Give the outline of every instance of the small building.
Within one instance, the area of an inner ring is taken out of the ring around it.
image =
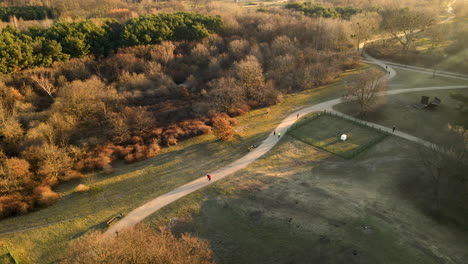
[[[341,141],[346,141],[347,139],[347,135],[346,134],[342,134],[340,138]]]

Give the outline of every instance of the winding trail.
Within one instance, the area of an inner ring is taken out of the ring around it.
[[[113,235],[117,232],[125,228],[130,227],[138,223],[161,208],[187,195],[205,187],[224,178],[233,173],[246,167],[272,149],[280,140],[276,135],[270,134],[259,146],[243,157],[222,168],[211,173],[213,177],[209,182],[204,176],[177,188],[172,191],[155,198],[132,211],[122,219],[107,230],[104,235]],[[325,111],[330,111],[347,119],[356,120],[355,118],[333,110],[332,107],[343,102],[341,98],[337,98],[307,107],[290,114],[277,126],[276,131],[284,135],[291,126],[298,120],[297,115],[301,117],[312,112]],[[360,44],[359,49],[365,61],[379,66],[389,73],[383,77],[389,80],[395,77],[397,74],[393,67],[400,68],[426,73],[431,72],[432,75],[433,70],[413,66],[409,67],[375,59],[365,52],[364,45],[384,38],[380,38],[367,41]],[[392,129],[369,122],[364,123],[381,129],[401,138],[429,147],[438,148],[435,144],[429,142],[408,134],[398,131],[392,132]],[[380,95],[390,95],[404,93],[423,91],[451,89],[467,89],[468,85],[461,85],[457,86],[445,86],[418,88],[397,89],[384,92]],[[458,79],[468,80],[468,76],[457,73],[445,72],[437,72],[436,75]],[[451,20],[454,14],[443,21],[440,23],[445,23]],[[449,13],[454,2],[453,0],[448,6]]]
[[[135,209],[118,222],[110,227],[105,233],[107,235],[112,235],[125,228],[133,226],[158,210],[163,207],[189,194],[220,180],[233,173],[246,167],[272,149],[280,140],[277,135],[270,134],[259,146],[243,157],[235,161],[230,164],[211,173],[213,177],[211,181],[207,181],[206,177],[201,177],[175,189],[150,201]],[[312,112],[325,111],[329,111],[348,119],[352,120],[356,120],[355,118],[333,110],[332,107],[343,102],[341,98],[337,98],[307,107],[292,113],[288,116],[276,127],[276,131],[284,135],[293,124],[298,120],[297,113],[301,117]],[[443,86],[419,88],[412,88],[391,90],[383,93],[380,95],[390,95],[404,93],[435,90],[458,89],[463,89],[468,88],[468,84],[459,86]],[[370,62],[379,66],[385,69],[390,73],[383,78],[391,79],[396,76],[396,72],[393,68],[363,52],[363,56]],[[413,136],[402,132],[396,131],[394,135],[419,144],[430,147],[437,147],[436,145]],[[368,122],[364,123],[374,126],[391,133],[393,129]]]

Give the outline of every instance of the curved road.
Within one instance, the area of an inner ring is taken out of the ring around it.
[[[113,234],[125,228],[133,226],[161,208],[185,196],[219,180],[237,171],[246,167],[272,149],[281,139],[271,133],[258,147],[243,157],[222,168],[211,173],[213,177],[210,183],[205,176],[190,182],[152,200],[135,209],[118,222],[110,227],[105,233],[107,236]],[[332,110],[332,107],[343,102],[341,98],[338,98],[307,107],[292,113],[281,122],[275,130],[284,135],[287,131],[297,120],[297,113],[301,116],[314,112],[323,111],[329,111],[351,120],[357,120],[354,118]],[[433,90],[456,89],[463,89],[468,88],[468,86],[445,86],[418,88],[412,88],[392,90],[383,93],[380,95],[389,95],[412,92]],[[430,147],[438,147],[433,144],[408,134],[399,131],[392,133],[396,136]],[[380,66],[385,69],[386,68],[384,63],[377,60],[364,53],[364,57],[373,63]],[[375,127],[377,127],[388,132],[392,132],[392,129],[368,122],[364,122]],[[397,74],[390,66],[386,70],[391,73],[384,78],[391,79]]]

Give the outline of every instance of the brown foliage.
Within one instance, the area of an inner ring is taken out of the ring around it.
[[[104,60],[98,64],[97,69],[99,76],[103,78],[109,82],[114,82],[118,80],[120,76],[123,72],[132,73],[143,73],[145,70],[145,62],[142,58],[137,58],[134,54],[126,53],[119,53]]]
[[[40,179],[43,184],[53,186],[60,181],[78,177],[80,175],[72,170],[73,161],[66,149],[61,148],[50,144],[42,144],[44,145],[30,147],[22,153],[22,157],[30,161],[37,173]]]
[[[94,150],[86,153],[78,159],[74,166],[76,169],[84,172],[103,169],[110,165],[113,160],[113,154],[116,149],[114,145],[110,144],[95,148]]]
[[[2,193],[6,194],[15,192],[20,191],[31,186],[32,182],[32,174],[30,170],[30,165],[27,160],[16,158],[9,158],[3,160],[0,165],[0,194]]]
[[[28,201],[26,201],[24,195],[23,195],[19,193],[15,193],[13,194],[0,196],[0,217],[3,217],[16,214],[22,214],[26,213],[31,206],[31,203]]]
[[[226,114],[224,113],[219,113],[221,114],[217,114],[212,118],[214,134],[220,139],[223,141],[228,141],[232,139],[234,135],[234,131],[232,126],[236,123],[235,119],[231,118]]]
[[[212,259],[212,252],[209,247],[208,243],[200,239],[189,234],[184,234],[179,238],[175,237],[169,230],[162,228],[157,232],[145,226],[138,227],[119,232],[118,236],[106,237],[97,232],[92,233],[72,243],[60,263],[64,264],[73,263],[120,263],[124,264],[137,263],[150,263],[183,264],[187,263],[194,264],[210,264],[214,263]]]
[[[60,195],[52,190],[50,186],[46,185],[40,185],[34,189],[34,193],[35,199],[38,203],[39,205],[44,206],[48,206],[54,204],[59,198],[60,200]]]

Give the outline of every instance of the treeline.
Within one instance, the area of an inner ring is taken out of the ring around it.
[[[192,13],[182,13],[150,15],[132,19],[123,25],[111,20],[105,20],[98,24],[89,20],[71,23],[60,22],[47,29],[31,28],[25,32],[21,32],[11,27],[7,27],[0,32],[0,73],[11,73],[21,69],[39,66],[49,66],[55,61],[65,61],[71,58],[77,58],[92,54],[97,57],[107,56],[121,47],[145,44],[157,44],[164,40],[192,40],[201,39],[211,33],[218,32],[222,29],[222,22],[221,18]]]
[[[56,10],[52,8],[44,6],[13,6],[11,7],[0,7],[0,20],[5,22],[9,22],[12,17],[15,17],[19,19],[28,20],[42,20],[47,18],[52,19],[56,18],[58,14]]]
[[[343,7],[326,7],[309,2],[299,3],[301,2],[296,2],[292,3],[287,3],[284,8],[301,12],[305,15],[311,17],[339,18],[348,20],[354,15],[361,12],[363,10],[349,6]]]
[[[49,68],[40,67],[22,71],[6,76],[0,84],[0,147],[3,153],[0,157],[0,216],[19,214],[52,203],[60,197],[51,189],[60,182],[83,176],[87,172],[95,170],[113,171],[112,164],[116,159],[132,162],[157,155],[163,147],[174,145],[186,138],[214,132],[221,138],[230,135],[222,133],[236,123],[232,117],[243,114],[253,108],[271,105],[281,101],[282,95],[311,88],[331,82],[339,73],[356,65],[360,56],[352,50],[347,24],[339,20],[296,19],[282,15],[260,13],[236,15],[223,14],[225,27],[220,34],[212,34],[199,40],[163,41],[157,45],[143,45],[121,48],[115,53],[97,60],[88,56],[64,61],[57,61]]]

